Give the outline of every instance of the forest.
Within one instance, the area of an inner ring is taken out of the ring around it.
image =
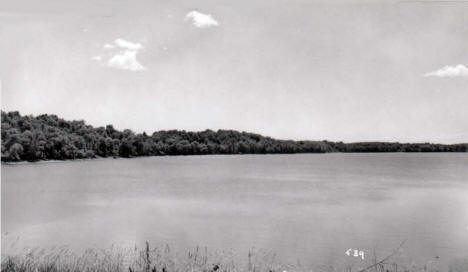
[[[23,116],[17,111],[8,112],[1,111],[1,160],[6,162],[17,161],[62,160],[104,157],[123,157],[127,158],[141,156],[186,155],[229,154],[270,154],[303,153],[356,152],[468,152],[468,143],[448,145],[443,144],[421,143],[371,142],[349,143],[325,141],[305,141],[279,140],[253,133],[230,130],[206,130],[198,132],[189,132],[182,130],[157,131],[149,135],[145,133],[136,133],[128,129],[120,131],[109,125],[102,127],[94,127],[81,120],[68,121],[51,114],[44,114],[36,116],[28,115]]]

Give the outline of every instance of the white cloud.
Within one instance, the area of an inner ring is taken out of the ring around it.
[[[110,67],[123,70],[138,71],[142,71],[147,69],[139,63],[136,58],[137,52],[138,51],[130,50],[126,50],[124,51],[119,53],[110,58],[107,64]]]
[[[121,39],[117,39],[114,41],[116,45],[122,48],[125,48],[130,50],[137,51],[143,48],[143,46],[139,43],[135,43]]]
[[[115,40],[113,44],[107,43],[103,45],[103,49],[108,49],[112,51],[111,57],[107,59],[106,66],[117,69],[135,71],[142,71],[146,69],[137,59],[138,52],[143,49],[143,45],[139,43],[136,43],[119,38]],[[91,57],[92,59],[100,62],[104,59],[100,56]]]
[[[197,11],[191,11],[187,13],[185,17],[185,21],[190,20],[192,21],[193,25],[199,28],[205,28],[214,26],[218,26],[218,22],[210,15],[212,14],[204,14]]]
[[[438,70],[434,71],[424,74],[425,77],[432,77],[430,76],[439,77],[468,77],[468,68],[461,64],[454,66],[446,66]]]

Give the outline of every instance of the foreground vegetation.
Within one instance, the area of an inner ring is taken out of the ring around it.
[[[136,248],[114,247],[108,250],[88,249],[81,255],[76,255],[65,247],[53,248],[49,250],[34,248],[18,254],[2,256],[1,272],[54,272],[62,271],[79,272],[83,271],[104,272],[157,272],[183,272],[187,271],[194,272],[232,272],[241,271],[258,272],[281,271],[293,268],[297,270],[295,266],[280,266],[275,263],[275,256],[264,251],[250,251],[246,257],[247,262],[240,265],[232,252],[213,254],[208,252],[206,248],[202,249],[198,248],[181,256],[173,253],[168,245],[161,247],[151,248],[147,242],[143,249]]]
[[[86,249],[82,255],[73,254],[67,247],[54,247],[50,249],[43,249],[35,248],[15,253],[2,254],[1,272],[144,272],[285,272],[308,272],[317,271],[336,272],[340,271],[347,272],[390,272],[437,271],[464,272],[468,271],[468,260],[458,259],[454,260],[445,268],[440,269],[432,265],[430,261],[423,265],[406,265],[398,264],[394,254],[383,258],[359,262],[351,262],[339,268],[326,265],[306,266],[299,261],[295,264],[291,265],[280,263],[276,260],[276,255],[263,250],[250,250],[245,257],[237,256],[233,252],[209,253],[207,249],[198,247],[186,254],[181,255],[171,252],[169,245],[152,248],[147,244],[142,248],[113,247],[107,250],[99,249]]]
[[[17,111],[7,113],[1,111],[1,161],[28,161],[77,159],[101,157],[122,157],[172,155],[234,154],[304,153],[347,152],[468,152],[468,144],[443,145],[426,143],[420,144],[389,143],[383,142],[347,143],[340,142],[279,140],[251,133],[228,130],[190,132],[174,130],[166,131],[157,131],[150,135],[145,133],[137,134],[128,129],[121,131],[117,130],[111,125],[96,128],[87,124],[83,121],[67,121],[54,115],[43,114],[35,117],[30,115],[23,116]]]

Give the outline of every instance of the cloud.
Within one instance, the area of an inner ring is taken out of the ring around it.
[[[185,17],[185,21],[191,20],[194,26],[198,27],[199,28],[205,28],[214,26],[218,26],[218,22],[209,14],[204,14],[197,11],[191,11],[187,13]]]
[[[468,77],[468,68],[461,64],[454,66],[446,66],[438,70],[434,71],[424,74],[425,77],[432,77],[430,76],[437,77]]]
[[[143,48],[143,46],[139,43],[135,43],[121,39],[116,39],[114,42],[116,45],[122,48],[125,48],[133,51],[137,51]]]
[[[136,58],[137,52],[138,51],[132,50],[126,50],[124,51],[119,53],[110,58],[107,64],[110,67],[123,70],[138,71],[142,71],[147,69],[139,63]]]
[[[123,70],[136,71],[142,71],[147,70],[137,59],[138,52],[143,49],[143,44],[133,42],[118,38],[112,43],[107,43],[103,45],[104,50],[105,49],[111,50],[112,53],[105,63],[107,67]],[[100,62],[104,59],[100,55],[92,57],[92,60],[96,60],[96,61]]]

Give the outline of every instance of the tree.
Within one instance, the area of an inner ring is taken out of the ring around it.
[[[16,111],[6,113],[2,111],[1,116],[1,155],[3,161],[55,159],[67,159],[115,156],[129,157],[136,156],[159,155],[220,154],[258,153],[269,153],[346,152],[468,152],[468,144],[444,145],[427,143],[413,144],[371,142],[346,144],[342,142],[278,140],[252,133],[227,130],[192,132],[174,130],[153,132],[149,137],[145,132],[137,134],[128,129],[120,131],[109,125],[102,127],[95,127],[88,125],[83,120],[69,121],[60,118],[55,115],[22,116]]]
[[[21,154],[23,153],[23,149],[22,145],[18,143],[15,143],[10,147],[9,152],[9,158],[14,161],[18,161],[21,160]]]

